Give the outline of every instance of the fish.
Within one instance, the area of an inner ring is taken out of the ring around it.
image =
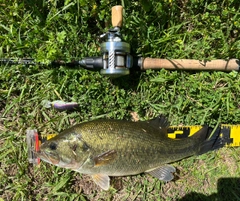
[[[167,137],[167,130],[169,126],[169,121],[164,115],[160,115],[152,120],[134,122],[125,120],[99,119],[81,123],[65,130],[56,136],[48,140],[41,145],[38,154],[39,158],[46,162],[63,168],[67,168],[80,173],[90,175],[95,183],[104,190],[110,189],[110,176],[120,176],[135,175],[145,172],[159,179],[167,182],[173,180],[176,168],[170,164],[190,156],[203,154],[209,151],[217,149],[222,146],[222,142],[219,137],[209,138],[208,133],[209,126],[205,125],[191,137],[179,139],[172,139]]]

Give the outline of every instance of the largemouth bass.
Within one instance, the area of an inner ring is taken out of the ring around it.
[[[65,130],[55,137],[47,141],[41,145],[40,150],[38,154],[41,159],[47,162],[60,167],[68,168],[81,173],[91,175],[95,183],[105,190],[108,190],[110,186],[110,180],[109,176],[120,176],[133,175],[145,172],[161,180],[170,181],[174,178],[174,174],[176,170],[170,163],[174,162],[193,155],[197,155],[221,147],[221,139],[207,139],[208,131],[208,126],[205,126],[191,137],[180,139],[171,139],[167,137],[167,129],[169,125],[168,120],[161,115],[153,120],[135,122],[120,120],[96,120],[79,124]]]

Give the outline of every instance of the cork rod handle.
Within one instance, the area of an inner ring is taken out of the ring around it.
[[[162,68],[176,70],[213,70],[226,71],[230,71],[234,70],[239,71],[240,69],[240,61],[236,59],[232,59],[226,60],[220,59],[207,61],[187,59],[165,59],[147,58],[143,58],[142,66],[141,68],[142,70],[153,69],[160,69]]]
[[[112,26],[115,27],[117,26],[120,27],[122,26],[123,16],[123,7],[119,5],[112,7]]]

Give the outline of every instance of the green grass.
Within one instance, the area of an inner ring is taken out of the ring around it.
[[[75,70],[38,66],[0,66],[0,200],[146,200],[230,200],[240,200],[240,171],[239,148],[226,148],[197,157],[192,157],[173,164],[178,168],[179,179],[174,182],[165,183],[144,174],[128,177],[112,178],[110,191],[106,192],[100,190],[88,176],[52,166],[43,162],[37,168],[28,163],[25,134],[26,128],[36,128],[42,133],[58,132],[74,124],[91,119],[101,118],[130,119],[133,111],[139,115],[140,120],[149,119],[162,113],[168,116],[172,125],[193,125],[205,123],[214,126],[219,123],[232,124],[240,124],[240,75],[235,72],[214,72],[158,71],[151,70],[114,80],[101,76],[98,72],[92,72],[81,69]],[[0,0],[0,58],[9,57],[13,58],[28,57],[47,63],[60,58],[68,61],[85,57],[100,55],[99,46],[101,42],[98,37],[111,27],[111,7],[117,4],[124,4],[125,8],[123,32],[125,41],[130,43],[134,54],[162,58],[215,59],[240,58],[240,13],[238,0],[219,1],[196,0],[182,1],[159,1],[155,0],[127,1],[89,0],[61,1],[52,0],[32,1]],[[79,102],[80,107],[79,111],[69,112],[60,112],[42,107],[42,100],[59,100]]]

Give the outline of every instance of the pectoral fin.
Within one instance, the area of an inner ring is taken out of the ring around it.
[[[106,152],[105,152],[100,155],[99,155],[95,157],[94,157],[93,161],[94,159],[94,166],[100,166],[108,164],[112,161],[115,160],[116,156],[117,156],[117,152],[115,150],[111,150]]]
[[[174,174],[176,171],[175,167],[174,167],[170,165],[163,165],[165,166],[161,166],[153,170],[147,171],[146,172],[159,179],[160,180],[166,181],[170,181],[174,178]]]
[[[94,182],[104,190],[108,190],[110,186],[110,179],[108,175],[102,174],[94,174],[96,175],[92,175],[92,178]]]

